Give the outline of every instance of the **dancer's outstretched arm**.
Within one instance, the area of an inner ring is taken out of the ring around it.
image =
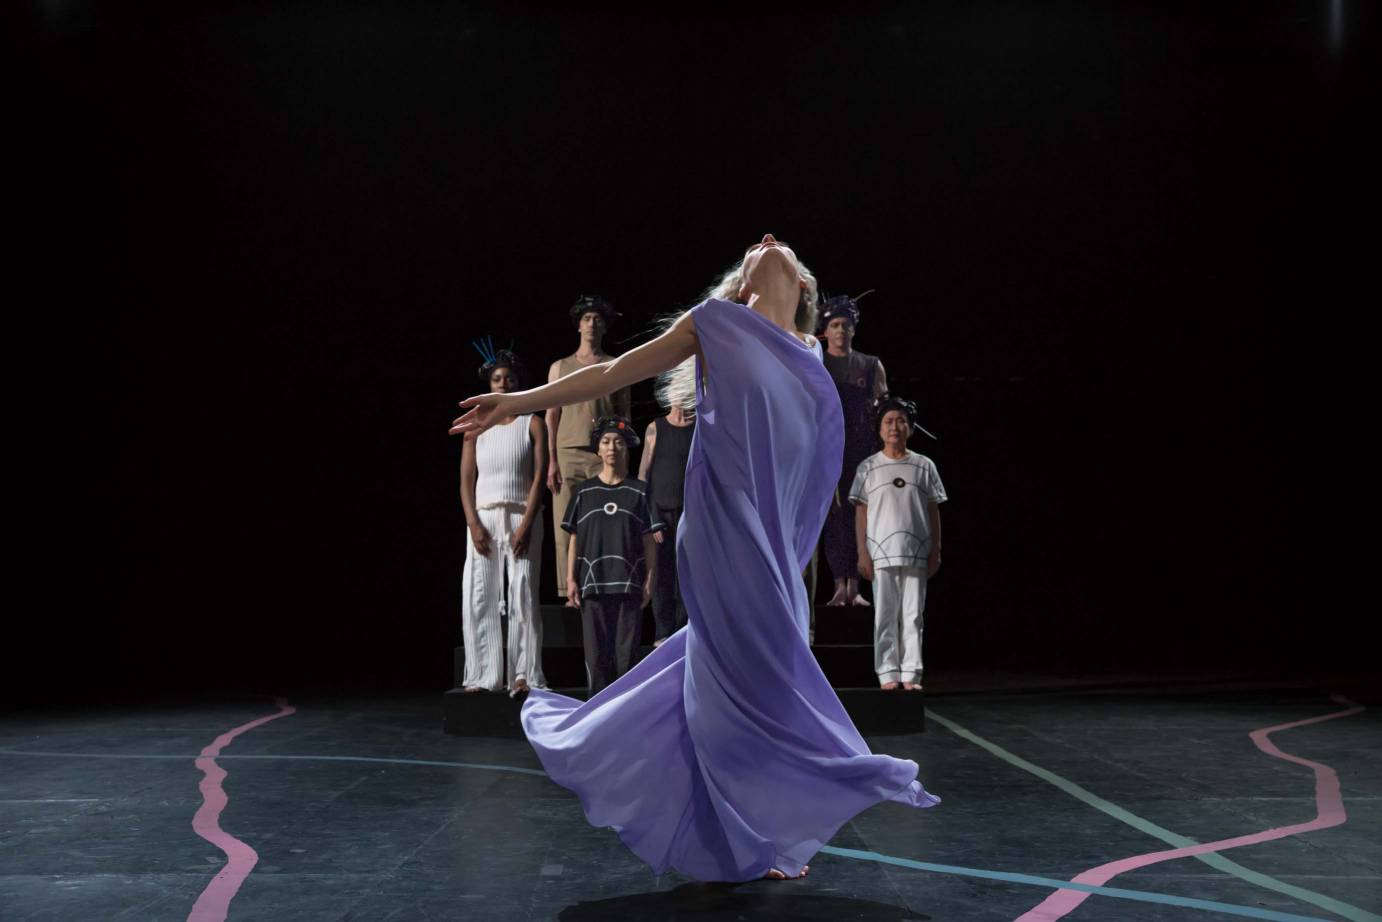
[[[506,394],[490,393],[467,398],[459,406],[470,411],[453,421],[449,434],[473,438],[497,421],[511,415],[544,411],[552,407],[574,404],[606,395],[675,367],[696,352],[697,340],[690,312],[684,314],[666,331],[656,338],[610,361],[589,366],[556,381],[528,390]]]

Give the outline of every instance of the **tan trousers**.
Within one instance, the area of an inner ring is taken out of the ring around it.
[[[567,447],[557,449],[557,458],[563,481],[562,489],[552,495],[552,517],[555,551],[557,592],[560,597],[565,598],[567,571],[567,552],[569,545],[569,533],[561,528],[570,499],[577,487],[585,480],[598,474],[602,467],[599,457],[594,453],[584,449]]]

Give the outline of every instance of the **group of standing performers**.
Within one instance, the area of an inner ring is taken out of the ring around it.
[[[541,623],[538,600],[543,525],[539,514],[542,485],[551,492],[557,592],[570,606],[580,608],[589,691],[595,693],[631,667],[644,607],[651,598],[657,627],[655,646],[687,622],[676,578],[675,537],[681,514],[684,472],[694,426],[694,404],[685,400],[648,425],[638,478],[628,477],[628,454],[641,444],[630,420],[631,392],[625,387],[606,395],[498,423],[462,446],[460,493],[468,530],[462,597],[465,692],[508,689],[511,695],[548,686],[541,665]],[[602,350],[605,333],[618,314],[605,298],[582,296],[569,311],[580,339],[576,352],[550,364],[548,382],[613,358]],[[492,393],[509,393],[531,383],[522,360],[511,351],[476,342],[485,361],[478,372]],[[502,617],[510,620],[506,658]]]
[[[450,433],[475,440],[525,414],[574,405],[659,375],[672,374],[677,394],[695,392],[696,425],[684,471],[683,511],[677,526],[676,565],[688,622],[607,687],[583,700],[533,686],[521,709],[522,726],[549,779],[575,793],[590,824],[614,829],[625,845],[659,874],[672,870],[709,882],[805,876],[809,861],[852,816],[881,802],[928,808],[940,801],[921,784],[917,763],[872,752],[855,727],[808,646],[810,600],[802,578],[837,493],[845,447],[843,410],[816,336],[819,301],[815,277],[790,248],[768,235],[751,245],[696,306],[673,320],[659,336],[615,358],[524,391],[482,393],[466,399]],[[608,420],[597,420],[601,485],[621,487],[620,451]],[[565,525],[580,517],[616,516],[623,505],[611,497],[586,509],[584,492],[569,499]],[[857,494],[866,502],[865,525],[883,505],[867,472]],[[668,431],[654,431],[657,444],[649,472],[666,446]],[[884,450],[896,456],[901,427],[889,422],[892,441]],[[651,510],[631,508],[630,523]],[[613,422],[619,440],[630,429]]]
[[[463,587],[464,690],[509,690],[512,695],[547,686],[542,667],[538,589],[543,523],[539,513],[543,485],[550,491],[557,594],[581,612],[589,692],[593,695],[631,667],[644,605],[652,602],[657,647],[688,622],[675,562],[686,475],[696,423],[694,389],[677,388],[665,374],[657,396],[668,412],[646,425],[641,441],[630,422],[631,396],[627,387],[584,401],[503,420],[463,444],[460,493],[468,527]],[[927,579],[940,567],[940,505],[947,497],[933,462],[906,447],[916,424],[916,404],[889,393],[882,360],[852,348],[861,317],[857,298],[838,296],[821,305],[818,351],[838,394],[843,417],[843,462],[819,541],[835,585],[828,606],[875,606],[875,669],[882,689],[921,689],[921,643]],[[550,364],[548,383],[613,359],[603,348],[604,334],[618,315],[605,299],[583,296],[569,310],[580,341],[575,352]],[[477,342],[485,361],[479,372],[492,393],[509,393],[532,383],[519,356]],[[643,442],[637,478],[628,475],[628,456]],[[860,576],[874,584],[872,604],[860,593]],[[804,576],[814,595],[815,554]],[[500,618],[509,619],[507,658]]]

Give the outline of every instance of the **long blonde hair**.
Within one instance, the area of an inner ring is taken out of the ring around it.
[[[695,412],[695,357],[692,356],[673,368],[659,375],[655,387],[656,398],[663,407],[679,406],[685,411]],[[816,332],[820,303],[817,277],[798,259],[797,267],[807,286],[802,289],[793,324],[799,332],[812,334]],[[741,303],[740,292],[743,286],[743,270],[747,254],[721,275],[702,295],[702,300],[717,299]],[[685,311],[667,315],[657,321],[659,332],[668,329]]]

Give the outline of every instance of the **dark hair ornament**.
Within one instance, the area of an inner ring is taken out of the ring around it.
[[[857,330],[860,321],[861,315],[858,305],[858,301],[868,294],[872,293],[876,289],[870,289],[856,296],[838,295],[829,298],[823,303],[819,323],[822,332],[832,319],[841,318],[848,319]]]
[[[579,327],[580,320],[586,313],[597,312],[603,316],[607,327],[613,324],[614,320],[621,316],[614,308],[610,300],[598,295],[581,295],[571,307],[569,313],[574,326]]]
[[[872,408],[876,427],[880,426],[883,418],[887,412],[896,410],[906,414],[909,426],[921,432],[934,440],[939,441],[939,437],[917,424],[918,409],[915,402],[902,396],[889,393],[884,393],[873,401]]]
[[[477,373],[481,380],[487,382],[496,368],[506,367],[516,372],[520,380],[525,382],[528,380],[525,366],[519,356],[510,347],[495,349],[491,335],[487,335],[481,339],[472,341],[472,346],[481,356],[484,361]]]
[[[604,434],[612,432],[621,436],[629,449],[638,447],[641,443],[641,439],[635,432],[630,420],[622,416],[614,415],[599,418],[594,425],[591,431],[590,451],[597,451],[600,441]]]

